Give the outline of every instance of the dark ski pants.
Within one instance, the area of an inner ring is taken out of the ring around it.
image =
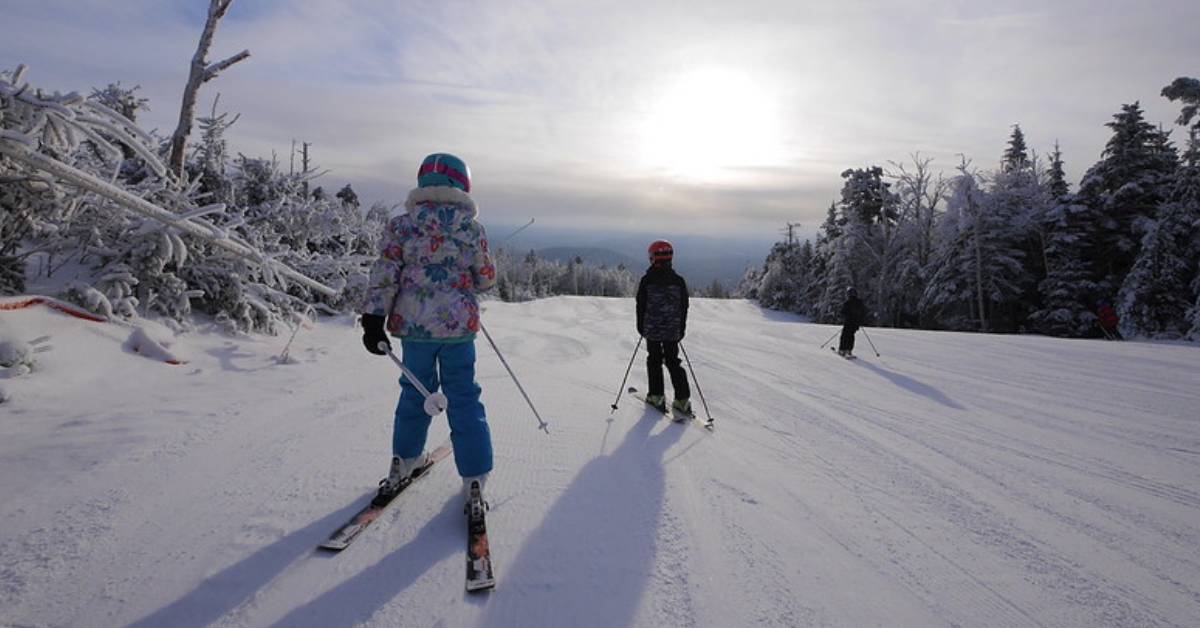
[[[690,390],[686,372],[682,366],[679,356],[679,343],[672,341],[647,341],[648,356],[647,363],[649,395],[664,395],[664,382],[662,370],[664,363],[670,376],[675,398],[680,399],[690,399]]]
[[[842,329],[839,344],[839,352],[853,351],[855,342],[855,337],[858,327],[844,326]]]

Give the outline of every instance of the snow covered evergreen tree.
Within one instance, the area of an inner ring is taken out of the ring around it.
[[[1030,158],[1024,135],[1019,125],[1014,125],[1012,133],[1008,144],[1003,154],[1001,162],[1001,172],[1009,172],[1023,170],[1029,166]]]
[[[1154,218],[1158,207],[1165,199],[1178,162],[1177,155],[1167,140],[1167,134],[1145,121],[1139,102],[1122,106],[1122,110],[1113,116],[1113,121],[1105,124],[1114,132],[1103,152],[1101,161],[1091,167],[1080,184],[1079,201],[1097,210],[1096,240],[1088,254],[1097,271],[1095,279],[1103,292],[1111,296],[1120,288],[1137,255],[1147,221]]]
[[[1157,218],[1146,222],[1141,248],[1132,268],[1126,276],[1117,301],[1117,311],[1121,318],[1122,333],[1126,336],[1145,336],[1172,339],[1182,338],[1190,329],[1185,316],[1194,303],[1191,279],[1195,272],[1195,263],[1191,258],[1193,225],[1200,216],[1196,212],[1196,204],[1174,198],[1160,206]]]
[[[760,304],[771,309],[800,313],[807,313],[810,307],[806,298],[813,253],[812,245],[807,241],[803,243],[785,242],[776,243],[768,255],[760,281],[755,291]]]
[[[1046,275],[1039,283],[1040,307],[1031,314],[1030,319],[1035,329],[1048,335],[1074,337],[1088,336],[1096,332],[1096,315],[1092,306],[1097,290],[1093,277],[1095,273],[1088,257],[1099,221],[1096,210],[1079,202],[1070,192],[1066,181],[1061,153],[1056,146],[1051,158],[1046,187],[1051,202],[1049,208],[1041,218],[1041,230],[1043,234]]]
[[[987,197],[987,203],[994,228],[993,235],[995,246],[1020,260],[1021,270],[1007,277],[1020,292],[993,305],[993,315],[997,329],[1018,330],[1025,326],[1031,313],[1040,307],[1039,283],[1046,276],[1044,242],[1044,234],[1041,227],[1050,202],[1042,177],[1038,160],[1030,155],[1019,125],[1015,125],[998,172],[993,175]]]
[[[969,169],[969,163],[964,159],[952,184],[947,214],[939,230],[939,238],[929,282],[923,300],[923,307],[937,311],[943,324],[952,329],[1011,330],[1012,321],[1008,319],[993,320],[993,311],[1010,306],[1020,296],[1024,253],[1015,246],[1009,210],[981,188],[979,175]]]
[[[884,181],[884,172],[881,167],[873,166],[869,168],[845,170],[841,175],[844,181],[841,202],[843,241],[835,248],[837,264],[845,264],[858,289],[864,301],[873,312],[878,324],[894,325],[899,307],[895,278],[898,263],[903,255],[903,242],[899,237],[898,221],[899,217],[898,198],[890,190],[891,184]],[[827,298],[844,298],[844,285],[842,295],[829,293]],[[836,263],[830,270],[838,272]]]
[[[1182,102],[1184,106],[1176,123],[1182,126],[1187,126],[1195,119],[1195,124],[1190,130],[1195,131],[1200,131],[1200,80],[1189,77],[1178,77],[1170,84],[1162,89],[1161,95],[1173,102],[1177,100]]]
[[[1191,230],[1187,242],[1186,257],[1189,261],[1192,280],[1189,285],[1192,305],[1185,314],[1186,337],[1193,340],[1200,340],[1200,127],[1200,122],[1191,129],[1188,146],[1183,158],[1180,170],[1177,175],[1167,212],[1179,214],[1182,223],[1190,220]]]

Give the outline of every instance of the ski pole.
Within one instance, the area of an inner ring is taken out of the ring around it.
[[[819,348],[823,348],[827,345],[835,338],[841,333],[840,330],[836,332],[835,332],[833,336],[831,336],[828,340],[821,344]]]
[[[541,417],[533,403],[502,354],[484,325],[480,321],[480,328],[483,332],[489,343],[506,369],[533,412],[539,424],[539,428],[549,434],[548,425]]]
[[[879,353],[871,341],[870,337],[867,333],[865,328],[861,328],[870,345],[875,352],[877,357],[881,357]]]
[[[615,399],[611,407],[613,411],[618,410],[618,402],[622,393],[625,389],[625,385],[633,363],[635,358],[644,338],[639,335],[639,339],[635,347],[628,366]]]
[[[711,428],[714,424],[714,420],[708,407],[704,396],[685,348],[683,346],[681,342],[679,345],[683,354],[694,383],[699,394],[707,416],[707,427]]]
[[[429,416],[435,416],[444,411],[448,406],[448,400],[441,392],[431,393],[423,384],[403,363],[393,352],[389,344],[385,341],[380,341],[377,346],[389,356],[395,364],[399,367],[403,374],[425,399],[424,410]]]

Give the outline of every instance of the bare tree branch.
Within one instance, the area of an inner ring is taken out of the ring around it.
[[[191,62],[189,77],[184,89],[178,125],[172,136],[169,169],[178,176],[182,177],[185,158],[186,143],[192,129],[198,90],[203,83],[214,78],[220,71],[249,56],[249,51],[245,50],[221,62],[209,65],[206,60],[219,20],[226,14],[233,0],[211,0],[207,20],[195,53]]]
[[[211,65],[205,70],[203,80],[205,82],[213,79],[222,71],[232,65],[249,57],[250,55],[249,50],[244,50],[237,54],[220,62]]]

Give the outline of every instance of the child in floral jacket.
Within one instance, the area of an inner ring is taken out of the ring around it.
[[[447,412],[457,468],[468,490],[473,481],[482,486],[493,465],[493,451],[480,388],[475,379],[475,336],[481,325],[476,293],[491,289],[497,277],[483,226],[476,220],[478,211],[470,195],[470,174],[464,162],[453,155],[438,153],[427,156],[418,170],[418,186],[409,193],[405,206],[407,211],[389,220],[380,243],[380,256],[372,267],[362,318],[364,344],[369,352],[385,356],[378,343],[390,344],[384,329],[401,339],[403,362],[431,393],[441,386],[448,400]],[[377,501],[387,502],[413,473],[421,470],[427,461],[425,446],[431,418],[424,410],[424,399],[415,386],[402,377],[400,398],[395,411],[391,465],[388,477],[381,482]]]

